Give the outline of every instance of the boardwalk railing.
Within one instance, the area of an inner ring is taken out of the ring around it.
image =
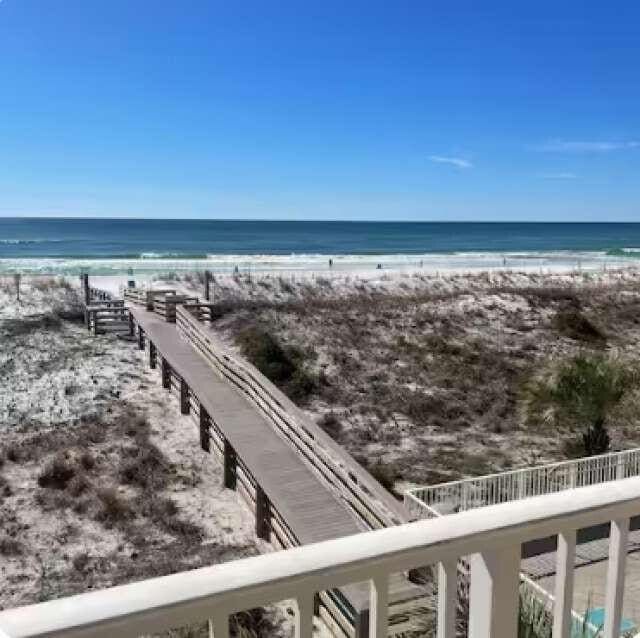
[[[401,570],[433,565],[438,571],[437,638],[454,638],[456,634],[456,562],[463,556],[469,556],[471,586],[469,592],[469,635],[478,638],[509,638],[518,635],[519,569],[522,543],[537,538],[558,535],[556,593],[553,614],[554,636],[568,637],[572,623],[573,569],[576,529],[611,522],[608,572],[606,588],[604,638],[619,637],[625,579],[626,549],[630,517],[640,514],[640,478],[631,478],[608,485],[598,485],[496,506],[432,520],[426,520],[167,576],[7,611],[0,612],[0,636],[8,638],[96,638],[140,636],[208,620],[216,638],[229,638],[229,614],[283,600],[296,600],[295,638],[312,638],[315,593],[355,582],[369,582],[371,601],[370,638],[382,638],[388,634],[388,577]]]
[[[154,310],[155,301],[157,298],[169,295],[175,295],[176,293],[175,289],[156,289],[134,288],[123,288],[123,296],[126,301],[128,301],[145,306],[147,310],[152,311]]]
[[[169,294],[156,296],[155,295],[153,307],[154,312],[164,318],[168,323],[176,323],[176,308],[178,304],[193,303],[197,303],[197,298],[183,295]]]
[[[412,489],[405,493],[405,505],[415,517],[425,518],[532,497],[615,480],[640,475],[640,448],[627,451],[611,453],[574,460],[477,477]]]
[[[224,346],[199,319],[198,303],[178,307],[176,314],[177,327],[181,335],[226,379],[254,404],[282,435],[286,437],[314,469],[319,472],[336,493],[351,509],[367,528],[374,529],[399,524],[408,520],[408,512],[344,451],[335,444],[316,424],[312,422],[276,387],[253,366],[243,361]]]
[[[124,332],[128,330],[128,311],[124,306],[124,300],[111,300],[107,301],[92,302],[92,304],[85,307],[85,324],[88,330],[94,334],[100,334],[112,332]]]
[[[107,291],[89,285],[88,276],[81,276],[81,282],[84,300],[84,319],[87,329],[95,335],[109,333],[126,333],[129,329],[129,311],[125,308],[123,299],[116,299]]]

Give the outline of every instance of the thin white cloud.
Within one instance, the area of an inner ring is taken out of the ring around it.
[[[552,140],[539,145],[532,146],[531,150],[538,152],[563,153],[607,153],[617,151],[630,150],[640,148],[640,141],[580,141]]]
[[[570,172],[554,172],[550,173],[543,173],[539,175],[540,178],[545,179],[554,179],[561,180],[566,179],[570,180],[579,178],[577,174]]]
[[[469,161],[465,159],[456,157],[444,156],[437,155],[429,156],[429,160],[436,163],[448,164],[460,169],[465,169],[472,168],[473,164]]]

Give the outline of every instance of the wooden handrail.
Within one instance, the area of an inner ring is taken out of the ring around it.
[[[197,304],[179,306],[176,313],[177,327],[181,335],[205,357],[221,375],[234,385],[251,400],[282,434],[294,445],[307,461],[339,494],[371,529],[390,526],[406,522],[410,517],[408,511],[399,503],[345,451],[341,448],[318,426],[307,418],[299,408],[253,366],[230,351],[202,324],[193,315],[191,311]]]

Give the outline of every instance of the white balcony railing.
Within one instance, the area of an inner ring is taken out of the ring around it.
[[[307,638],[312,634],[315,593],[354,582],[370,582],[370,637],[387,636],[387,585],[390,574],[427,565],[438,565],[438,638],[454,638],[456,609],[456,564],[461,557],[467,555],[470,567],[469,634],[472,638],[512,638],[517,635],[519,574],[521,545],[530,540],[558,535],[553,638],[567,638],[570,634],[576,530],[611,521],[608,574],[606,588],[604,638],[618,637],[622,610],[627,539],[630,517],[640,514],[640,477],[602,484],[393,527],[210,567],[30,606],[0,612],[0,637],[5,638],[81,638],[134,637],[210,619],[216,638],[229,636],[229,614],[287,599],[297,600],[296,636]]]
[[[640,448],[626,451],[611,453],[574,460],[521,469],[411,489],[405,493],[405,505],[414,517],[427,518],[521,499],[640,475]]]

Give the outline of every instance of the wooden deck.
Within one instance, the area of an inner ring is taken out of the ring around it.
[[[353,534],[363,531],[354,517],[291,447],[275,431],[249,402],[218,376],[209,364],[188,344],[179,338],[175,326],[162,320],[157,314],[132,306],[130,310],[135,319],[155,346],[161,356],[168,360],[171,366],[187,383],[223,434],[249,469],[273,505],[281,514],[302,545]]]

